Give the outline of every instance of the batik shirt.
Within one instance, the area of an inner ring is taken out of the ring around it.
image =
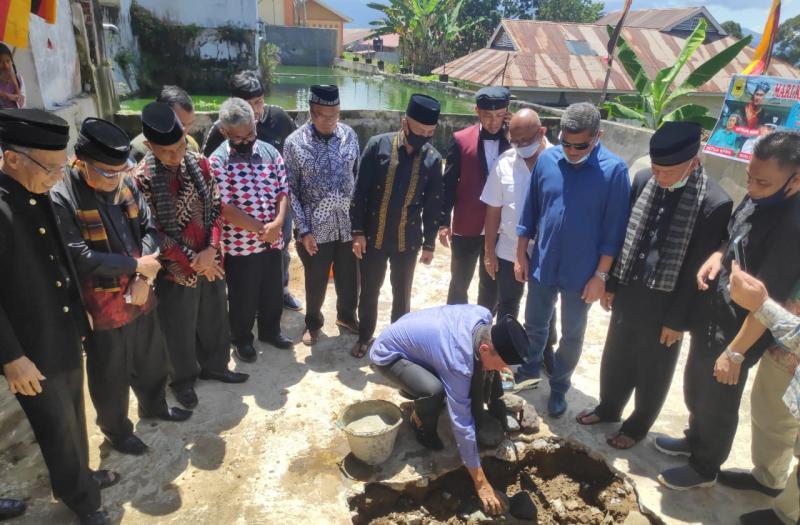
[[[326,138],[319,135],[311,123],[307,123],[289,136],[284,146],[284,157],[289,185],[291,192],[295,226],[298,239],[310,232],[318,243],[351,240],[351,221],[349,215],[359,154],[358,138],[352,128],[342,123],[338,124],[332,136]]]
[[[800,355],[800,318],[787,311],[772,299],[768,299],[759,310],[754,312],[756,319],[770,330],[778,345],[795,355]],[[793,416],[800,419],[800,368],[795,373],[784,395],[783,399]]]
[[[209,157],[212,173],[218,184],[223,203],[237,208],[264,224],[274,221],[278,215],[280,198],[289,196],[283,159],[274,147],[257,139],[251,155],[243,155],[231,149],[227,140]],[[222,242],[224,254],[234,256],[244,256],[262,252],[268,249],[283,249],[282,234],[270,246],[259,240],[258,233],[249,231],[226,222],[223,227]]]

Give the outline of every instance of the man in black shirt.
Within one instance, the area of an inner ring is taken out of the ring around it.
[[[361,157],[351,210],[351,217],[354,253],[361,262],[361,292],[358,312],[360,321],[359,339],[350,353],[360,359],[367,351],[376,327],[379,292],[385,277],[387,264],[391,265],[391,279],[393,299],[391,318],[393,322],[410,311],[410,300],[413,275],[418,253],[423,250],[419,261],[426,265],[432,262],[441,209],[442,175],[440,154],[429,142],[435,131],[440,110],[440,103],[431,97],[414,93],[410,99],[405,115],[401,119],[401,130],[372,137],[368,142]]]
[[[272,105],[265,105],[264,90],[257,74],[252,71],[243,71],[231,77],[231,97],[245,99],[251,106],[255,114],[257,139],[270,144],[282,154],[285,141],[297,128],[296,124],[286,112],[278,106]],[[283,265],[283,307],[287,309],[297,311],[302,308],[301,304],[296,298],[292,296],[288,289],[289,275],[288,271],[290,259],[288,248],[292,230],[292,210],[290,205],[287,211],[287,215],[283,228],[283,238],[286,242],[282,251]],[[209,131],[203,146],[203,154],[209,158],[226,139],[221,132],[221,126],[218,119]]]
[[[69,128],[63,119],[41,110],[0,110],[0,143],[4,153],[0,170],[0,272],[4,276],[0,283],[0,364],[10,390],[16,397],[27,416],[49,472],[53,494],[64,502],[85,524],[109,524],[107,514],[101,508],[100,489],[117,482],[119,477],[115,472],[90,470],[83,395],[83,367],[81,339],[89,333],[89,323],[83,305],[76,271],[68,256],[48,192],[64,175]]]
[[[716,181],[707,175],[698,155],[701,139],[701,126],[688,122],[666,122],[652,137],[650,143],[651,168],[638,172],[633,183],[631,205],[632,211],[622,252],[618,258],[601,303],[606,310],[613,309],[601,365],[600,404],[577,415],[578,422],[585,425],[619,421],[626,404],[635,390],[635,410],[607,441],[613,448],[628,449],[645,437],[656,419],[666,398],[680,351],[682,334],[687,329],[692,304],[697,293],[696,274],[709,255],[715,251],[727,235],[726,228],[732,209],[732,201]]]
[[[800,277],[800,195],[788,196],[786,190],[800,168],[800,132],[780,131],[766,136],[758,143],[748,167],[748,194],[735,211],[728,225],[729,240],[702,265],[697,276],[698,286],[703,292],[698,299],[698,307],[690,322],[691,343],[685,371],[684,389],[685,401],[690,414],[689,427],[683,438],[656,438],[656,447],[665,454],[689,456],[689,464],[664,471],[657,478],[667,487],[679,490],[714,486],[721,466],[729,455],[738,423],[738,412],[749,369],[756,364],[773,339],[753,315],[731,301],[729,289],[731,262],[736,258],[743,269],[765,283],[771,297],[783,303]]]

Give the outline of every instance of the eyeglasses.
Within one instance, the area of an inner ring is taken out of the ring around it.
[[[561,138],[561,134],[559,134],[560,143],[564,149],[574,149],[579,151],[583,151],[589,148],[594,140],[594,137],[591,141],[583,143],[571,143],[566,141]]]
[[[135,164],[132,160],[128,159],[125,167],[119,170],[111,172],[101,169],[94,164],[87,161],[86,163],[90,165],[95,172],[106,178],[112,178],[121,174],[127,173],[135,167]]]
[[[36,165],[44,171],[46,172],[47,176],[52,177],[58,175],[64,175],[67,170],[67,164],[65,163],[55,168],[49,168],[29,155],[21,151],[9,148],[7,148],[6,151],[12,151],[16,153],[25,157]]]

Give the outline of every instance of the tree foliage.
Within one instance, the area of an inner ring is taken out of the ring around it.
[[[499,6],[502,12],[503,18],[513,19],[528,20],[533,19],[538,2],[537,0],[499,0]]]
[[[742,39],[711,57],[705,62],[693,70],[677,88],[673,90],[673,85],[678,75],[694,53],[705,40],[707,25],[705,20],[701,19],[693,32],[688,38],[674,64],[659,71],[655,78],[651,79],[635,52],[622,36],[618,37],[617,58],[633,81],[637,91],[636,95],[619,97],[614,101],[605,104],[610,116],[640,121],[647,128],[658,129],[664,121],[688,120],[699,123],[706,129],[712,129],[716,121],[709,115],[706,107],[693,104],[678,105],[679,99],[685,95],[695,92],[734,59],[751,40],[751,36]],[[610,36],[614,28],[607,26]]]
[[[534,2],[536,9],[536,20],[563,22],[590,23],[596,22],[601,16],[605,5],[601,2],[593,2],[590,0],[538,0]]]
[[[729,20],[720,24],[726,32],[731,36],[735,38],[739,39],[743,38],[743,34],[741,25],[734,21]]]
[[[781,58],[796,66],[800,64],[800,14],[783,22],[780,26],[774,48],[774,56]]]

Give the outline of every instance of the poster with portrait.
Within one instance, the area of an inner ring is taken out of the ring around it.
[[[732,79],[722,108],[720,117],[704,148],[705,153],[745,162],[750,160],[756,141],[762,136],[779,129],[800,129],[800,80],[761,76],[747,76],[735,75]]]

